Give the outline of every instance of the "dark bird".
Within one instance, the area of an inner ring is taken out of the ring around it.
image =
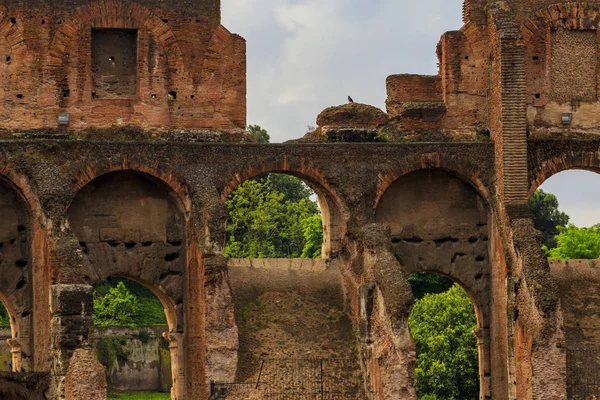
[[[354,100],[349,96],[348,95],[348,100],[350,103],[354,103]]]

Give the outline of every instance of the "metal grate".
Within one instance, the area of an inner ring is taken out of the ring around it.
[[[569,400],[587,400],[592,394],[600,398],[600,348],[596,347],[589,347],[585,347],[571,348],[567,349],[567,396]]]
[[[256,383],[211,383],[211,400],[238,399],[301,400],[353,400],[365,398],[362,388],[362,374],[357,362],[350,359],[271,359],[262,361]]]

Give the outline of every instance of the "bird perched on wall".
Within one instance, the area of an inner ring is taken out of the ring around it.
[[[349,95],[348,98],[349,103],[354,103],[354,101]]]

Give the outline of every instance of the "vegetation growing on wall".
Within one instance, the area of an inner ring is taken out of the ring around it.
[[[98,359],[104,367],[106,375],[107,383],[110,387],[112,384],[111,378],[114,370],[118,365],[127,362],[130,354],[123,348],[127,343],[127,338],[102,338],[97,345],[97,349]]]

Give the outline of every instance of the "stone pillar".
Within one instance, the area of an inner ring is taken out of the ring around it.
[[[22,371],[22,366],[21,362],[22,358],[22,348],[20,342],[17,338],[11,338],[6,340],[11,348],[12,360],[12,372],[18,372]]]
[[[408,320],[412,306],[413,298],[410,286],[404,275],[400,264],[393,253],[390,229],[381,224],[367,224],[360,231],[361,244],[364,248],[363,254],[364,278],[368,282],[360,287],[360,320],[362,362],[367,371],[367,382],[373,392],[373,399],[397,399],[414,400],[416,396],[413,385],[414,379],[415,348],[409,331]]]
[[[78,348],[74,353],[69,363],[69,367],[65,378],[64,387],[65,398],[69,400],[105,400],[107,395],[107,387],[105,370],[103,366],[97,359],[96,351],[91,347],[87,346],[84,348]]]
[[[172,400],[180,400],[184,399],[185,388],[184,369],[185,362],[183,344],[183,334],[178,332],[164,332],[163,337],[169,344],[171,363],[172,380],[171,397]]]
[[[69,366],[72,356],[76,350],[87,342],[93,323],[92,317],[93,307],[93,289],[90,285],[72,284],[60,284],[50,286],[51,335],[52,363],[51,367],[52,385],[51,399],[57,400],[66,398],[65,385],[65,380],[69,371]],[[69,379],[72,386],[77,384],[74,376]],[[90,372],[95,371],[95,366],[90,363]],[[86,379],[81,374],[79,379]],[[89,353],[85,358],[89,359]]]

